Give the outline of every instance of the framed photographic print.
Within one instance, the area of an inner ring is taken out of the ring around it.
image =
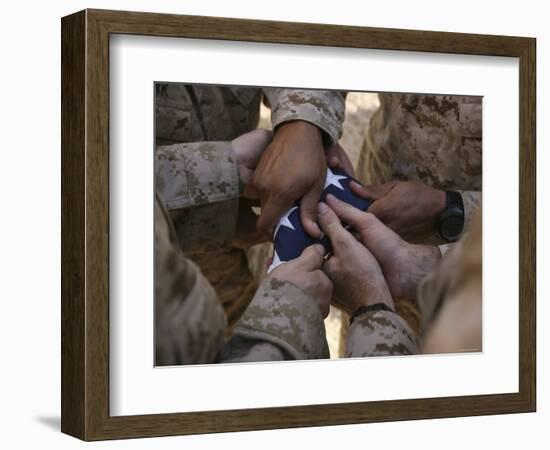
[[[535,263],[535,97],[535,38],[529,38],[96,10],[87,10],[62,18],[62,431],[85,440],[97,440],[403,420],[536,411]]]

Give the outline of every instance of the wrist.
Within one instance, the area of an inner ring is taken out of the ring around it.
[[[274,140],[277,140],[279,138],[285,139],[290,134],[298,133],[298,135],[302,136],[306,136],[310,138],[317,139],[322,143],[322,130],[316,125],[310,122],[302,120],[293,120],[284,122],[277,126],[274,135]]]
[[[388,287],[387,286],[376,286],[370,285],[361,290],[361,296],[356,298],[356,300],[352,302],[351,307],[351,312],[363,307],[366,307],[381,303],[392,309],[394,308],[394,302]]]
[[[438,220],[441,214],[446,208],[446,192],[441,190],[434,189],[434,193],[432,203],[432,216],[435,222]]]
[[[442,257],[441,251],[437,246],[433,245],[411,244],[408,251],[410,255],[414,255],[409,265],[410,269],[409,273],[410,275],[403,297],[407,299],[416,299],[417,295],[417,288],[424,278],[437,268]]]

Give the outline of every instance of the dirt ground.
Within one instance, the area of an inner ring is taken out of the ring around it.
[[[371,116],[379,106],[378,95],[370,93],[349,92],[346,99],[346,115],[340,145],[344,148],[355,168],[357,163]],[[331,307],[329,315],[325,321],[325,325],[331,358],[337,358],[343,356],[347,326],[347,317],[338,309]],[[265,276],[266,260],[272,253],[272,244],[267,243],[258,245],[250,249],[248,254],[250,267],[258,282]],[[259,126],[263,128],[271,128],[270,121],[270,110],[262,106],[261,115]]]

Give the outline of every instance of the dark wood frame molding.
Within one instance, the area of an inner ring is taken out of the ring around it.
[[[280,22],[100,10],[86,10],[62,18],[62,360],[62,431],[85,440],[92,440],[220,432],[480,415],[535,411],[536,405],[536,196],[536,40],[531,38]],[[109,415],[109,79],[109,36],[116,33],[126,34],[328,46],[515,57],[519,58],[520,84],[520,148],[519,263],[519,393],[283,407],[255,409],[113,417]]]

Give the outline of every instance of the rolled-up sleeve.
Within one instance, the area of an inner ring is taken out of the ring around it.
[[[233,334],[220,356],[220,362],[240,362],[286,360],[295,360],[329,358],[328,347],[322,314],[316,302],[308,295],[295,285],[271,277],[263,282],[245,313],[236,326]]]
[[[162,202],[169,212],[174,225],[179,243],[183,251],[189,253],[214,251],[229,247],[234,237],[238,212],[239,178],[235,155],[230,142],[199,142],[178,144],[157,147],[155,155],[155,183],[157,192]]]
[[[338,91],[312,90],[277,88],[265,88],[264,92],[270,104],[272,124],[274,129],[282,123],[295,120],[301,120],[309,122],[317,126],[324,131],[325,145],[327,146],[337,142],[341,135],[343,122],[345,117],[345,93]]]
[[[397,355],[408,355],[418,353],[418,347],[412,332],[406,322],[400,316],[393,312],[387,311],[370,311],[357,316],[354,320],[349,329],[346,345],[346,357],[394,356]]]

